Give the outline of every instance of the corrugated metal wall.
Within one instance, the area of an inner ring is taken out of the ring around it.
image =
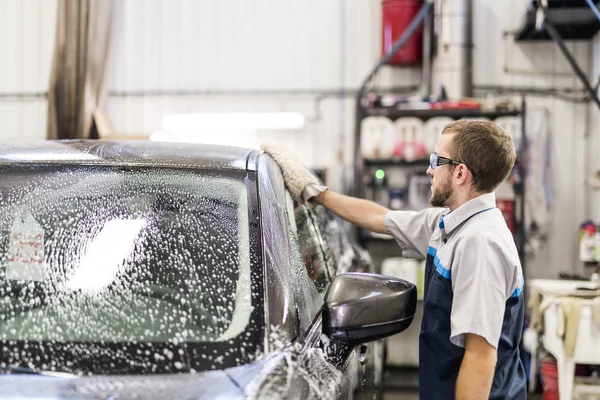
[[[316,109],[316,98],[322,94],[347,87],[355,88],[366,75],[379,54],[379,13],[372,0],[323,1],[319,0],[291,1],[269,0],[219,1],[176,0],[168,2],[159,0],[129,0],[125,2],[123,27],[115,54],[110,88],[113,93],[108,109],[118,130],[124,133],[148,133],[161,128],[161,118],[164,113],[215,111],[300,111],[309,120],[304,130],[295,135],[281,133],[278,138],[293,147],[306,150],[308,164],[324,166],[330,164],[330,152],[320,150],[343,145],[350,152],[351,144],[345,141],[351,128],[352,101],[329,95],[320,102],[320,110]],[[396,72],[412,80],[418,79],[419,72],[415,70]],[[251,95],[264,90],[282,91],[276,95]],[[248,93],[228,95],[223,93],[241,90]],[[209,90],[213,95],[203,96],[197,94]],[[187,95],[168,95],[181,90]],[[131,92],[147,92],[141,97]]]
[[[46,121],[46,101],[44,95],[48,88],[54,43],[57,0],[0,0],[0,138],[4,140],[9,139],[36,139],[45,137]]]
[[[123,14],[112,63],[107,108],[116,128],[124,134],[148,133],[160,129],[162,114],[175,112],[222,111],[301,111],[310,120],[299,134],[281,133],[279,138],[300,153],[306,163],[318,166],[334,167],[338,165],[337,148],[346,148],[346,162],[350,161],[353,129],[353,99],[323,98],[318,114],[315,108],[316,92],[357,87],[379,56],[380,2],[372,0],[304,1],[282,0],[123,0]],[[589,215],[600,219],[599,196],[585,191],[584,178],[600,165],[596,155],[600,149],[598,110],[586,105],[577,105],[554,99],[530,98],[529,106],[536,109],[549,108],[551,115],[551,153],[554,176],[555,202],[549,244],[538,254],[530,270],[539,276],[555,276],[559,270],[581,270],[577,260],[577,224]],[[45,92],[48,84],[54,34],[56,0],[0,0],[0,114],[2,138],[44,138],[46,107],[44,99],[8,99],[3,93]],[[474,0],[474,84],[523,85],[541,87],[580,87],[554,43],[516,44],[504,32],[517,28],[528,0]],[[600,73],[600,42],[568,44],[581,65],[590,72]],[[408,85],[419,81],[419,70],[386,70],[378,84]],[[228,90],[282,90],[279,95],[214,94]],[[207,89],[212,95],[201,95]]]

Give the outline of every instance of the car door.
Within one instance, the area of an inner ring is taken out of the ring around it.
[[[269,156],[261,156],[259,160],[259,192],[261,207],[261,226],[266,279],[267,337],[267,357],[272,358],[274,364],[261,382],[257,398],[306,399],[342,399],[353,398],[354,389],[358,383],[358,353],[356,349],[335,344],[326,339],[322,333],[321,311],[326,292],[330,285],[333,274],[328,267],[322,242],[308,210],[302,205],[294,202],[285,188],[280,170]]]
[[[344,231],[341,221],[330,211],[320,205],[309,208],[301,205],[309,215],[314,224],[315,240],[320,241],[328,268],[333,276],[347,272],[373,272],[371,261],[368,253],[357,245],[350,241]],[[356,383],[363,398],[381,398],[382,394],[383,368],[384,364],[383,339],[359,347],[354,367],[358,375]]]
[[[318,291],[324,297],[327,289],[338,270],[348,271],[351,261],[349,250],[345,249],[336,225],[338,223],[327,215],[328,211],[321,206],[317,206],[312,210],[300,202],[293,202],[293,219],[290,227],[295,233],[300,253],[305,266]],[[327,373],[332,376],[327,386],[322,389],[331,395],[335,392],[335,398],[350,399],[354,398],[354,392],[359,386],[362,379],[360,346],[356,348],[323,340],[321,314],[316,312],[311,324],[302,332],[303,341],[302,350],[305,354],[310,354],[316,351],[322,351],[328,362],[328,369],[324,365],[320,365],[319,375]],[[314,209],[325,217],[319,220]],[[288,209],[291,210],[291,197],[288,196]]]

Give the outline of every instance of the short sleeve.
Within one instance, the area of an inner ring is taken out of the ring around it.
[[[394,238],[401,248],[403,252],[403,256],[409,258],[425,258],[427,254],[427,249],[432,235],[439,222],[440,218],[447,210],[443,208],[428,208],[418,212],[414,211],[389,211],[385,216],[384,222],[387,230]]]
[[[451,314],[451,343],[464,348],[465,344],[465,334],[469,333],[481,336],[491,345],[497,349],[501,333],[506,306],[514,280],[515,266],[511,265],[509,259],[504,252],[501,245],[484,235],[475,235],[462,239],[457,245],[452,264],[452,275],[453,299]]]

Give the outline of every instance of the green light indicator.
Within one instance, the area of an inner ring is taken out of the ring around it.
[[[380,169],[378,169],[375,173],[375,177],[380,180],[384,179],[385,175],[385,174],[384,170]]]

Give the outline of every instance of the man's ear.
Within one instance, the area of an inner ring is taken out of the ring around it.
[[[457,185],[462,185],[466,184],[467,179],[468,175],[468,171],[466,168],[466,166],[461,164],[462,165],[458,165],[455,169],[455,177]]]

